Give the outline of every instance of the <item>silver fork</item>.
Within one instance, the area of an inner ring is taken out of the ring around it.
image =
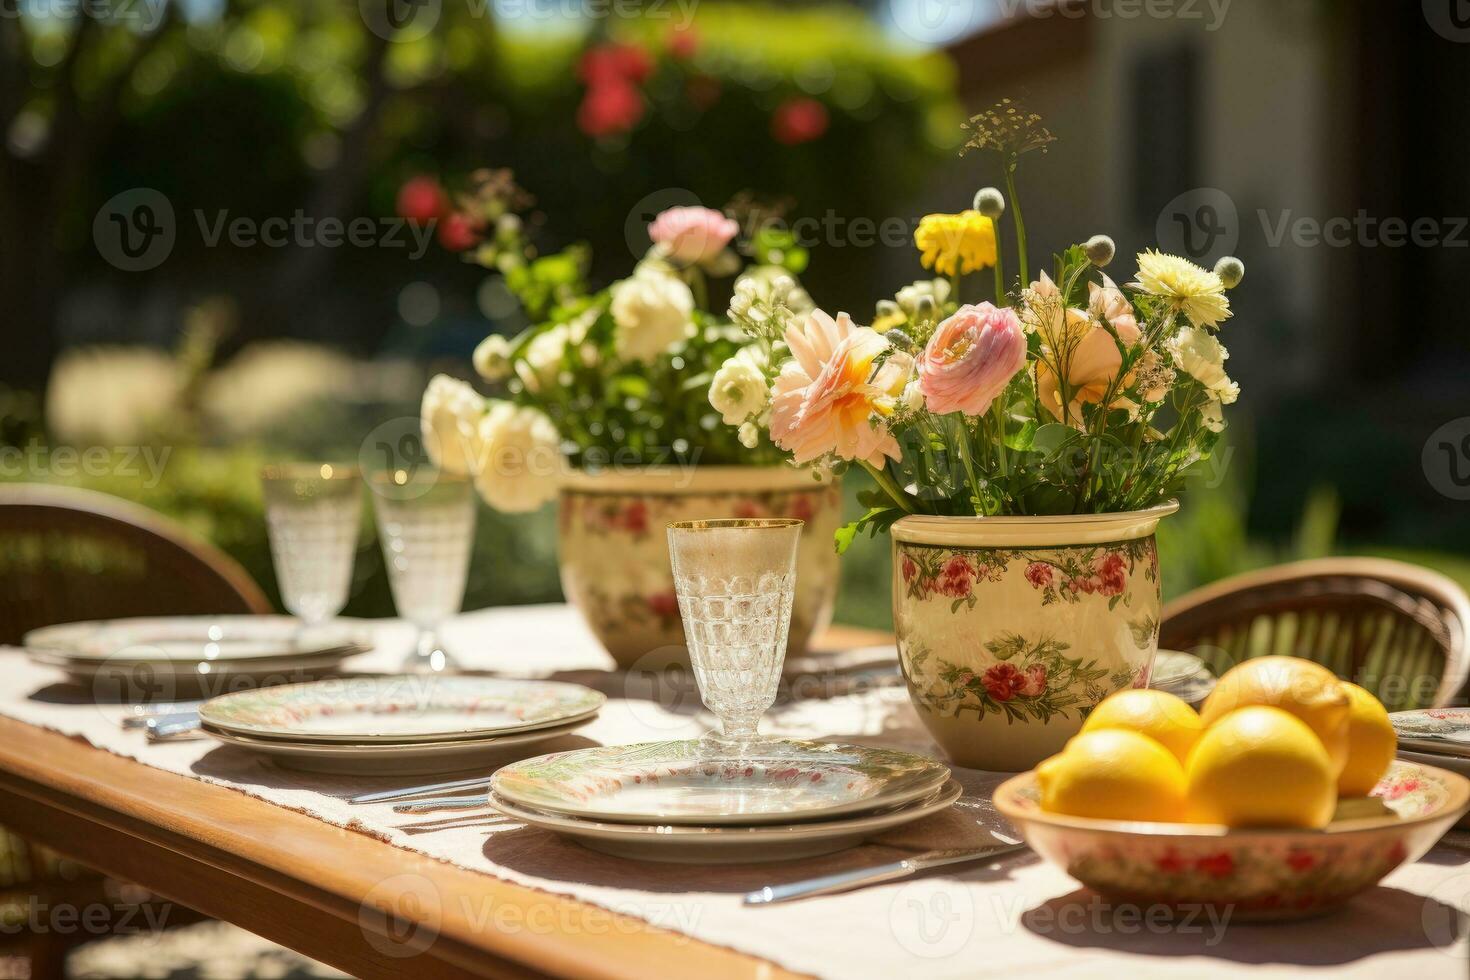
[[[997,857],[1025,849],[1026,843],[995,833],[1002,844],[979,849],[929,851],[895,862],[870,868],[841,872],[785,884],[768,886],[749,893],[743,898],[743,904],[750,906],[775,904],[813,896],[843,892],[866,885],[901,879],[925,870],[948,865]]]

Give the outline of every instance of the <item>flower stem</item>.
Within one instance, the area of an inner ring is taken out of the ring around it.
[[[865,469],[874,480],[888,495],[898,507],[911,514],[915,512],[906,494],[890,478],[884,468],[876,467],[865,461],[860,461],[860,465]]]
[[[1018,255],[1021,282],[1024,288],[1030,281],[1026,232],[1022,212],[1014,183],[1014,171],[1016,167],[1016,161],[1013,157],[1004,168],[1004,172],[1008,196],[1017,235]]]

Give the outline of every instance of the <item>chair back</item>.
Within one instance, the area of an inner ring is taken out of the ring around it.
[[[271,605],[248,573],[229,556],[146,508],[98,492],[40,484],[0,484],[0,644],[16,644],[32,628],[72,621],[150,615],[270,613]]]
[[[1160,632],[1160,647],[1191,652],[1201,657],[1217,675],[1247,658],[1268,655],[1295,656],[1314,660],[1375,694],[1390,711],[1446,706],[1459,697],[1467,676],[1467,630],[1470,626],[1470,599],[1455,582],[1437,573],[1405,563],[1376,558],[1329,558],[1288,564],[1229,578],[1189,593],[1165,605]]]

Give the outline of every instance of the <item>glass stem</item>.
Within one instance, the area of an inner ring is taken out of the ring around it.
[[[721,717],[721,738],[729,740],[746,740],[754,738],[757,734],[758,716],[743,716],[739,718]]]

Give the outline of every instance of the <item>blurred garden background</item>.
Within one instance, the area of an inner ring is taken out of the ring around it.
[[[1228,438],[1161,535],[1168,593],[1275,560],[1336,553],[1392,555],[1440,569],[1470,586],[1470,426],[1470,349],[1459,300],[1470,265],[1470,197],[1461,166],[1470,143],[1470,40],[1413,5],[1357,0],[1245,0],[1167,5],[1172,16],[1137,15],[1138,5],[1008,0],[764,4],[714,0],[616,5],[585,0],[428,0],[415,4],[301,0],[146,0],[87,8],[26,0],[0,13],[0,272],[7,348],[0,367],[0,479],[73,483],[132,499],[176,518],[238,558],[269,592],[274,587],[256,474],[265,460],[367,460],[383,437],[415,427],[423,384],[436,370],[471,379],[470,352],[487,333],[515,334],[525,323],[498,275],[461,260],[443,226],[435,243],[386,232],[416,177],[452,182],[478,167],[510,167],[537,202],[538,231],[551,247],[588,242],[597,284],[624,274],[647,246],[645,223],[670,204],[774,208],[802,227],[811,259],[802,281],[819,305],[870,321],[875,301],[922,274],[910,240],[881,231],[930,211],[960,211],[993,175],[957,152],[967,114],[1009,95],[1042,114],[1061,140],[1021,180],[1036,255],[1104,231],[1119,241],[1118,278],[1132,275],[1132,253],[1154,242],[1206,264],[1234,252],[1249,268],[1230,326],[1231,374],[1244,389]],[[482,508],[466,608],[558,599],[553,514],[512,520]],[[860,541],[844,561],[839,620],[887,626],[887,541]],[[375,538],[365,524],[349,616],[393,613]],[[370,241],[328,240],[322,221],[373,219]],[[235,220],[290,226],[279,243],[231,233]],[[116,248],[118,230],[160,233],[138,254]],[[137,201],[158,202],[147,227],[126,225]],[[0,562],[25,560],[17,542],[0,542]],[[1433,230],[1393,239],[1389,221]]]

